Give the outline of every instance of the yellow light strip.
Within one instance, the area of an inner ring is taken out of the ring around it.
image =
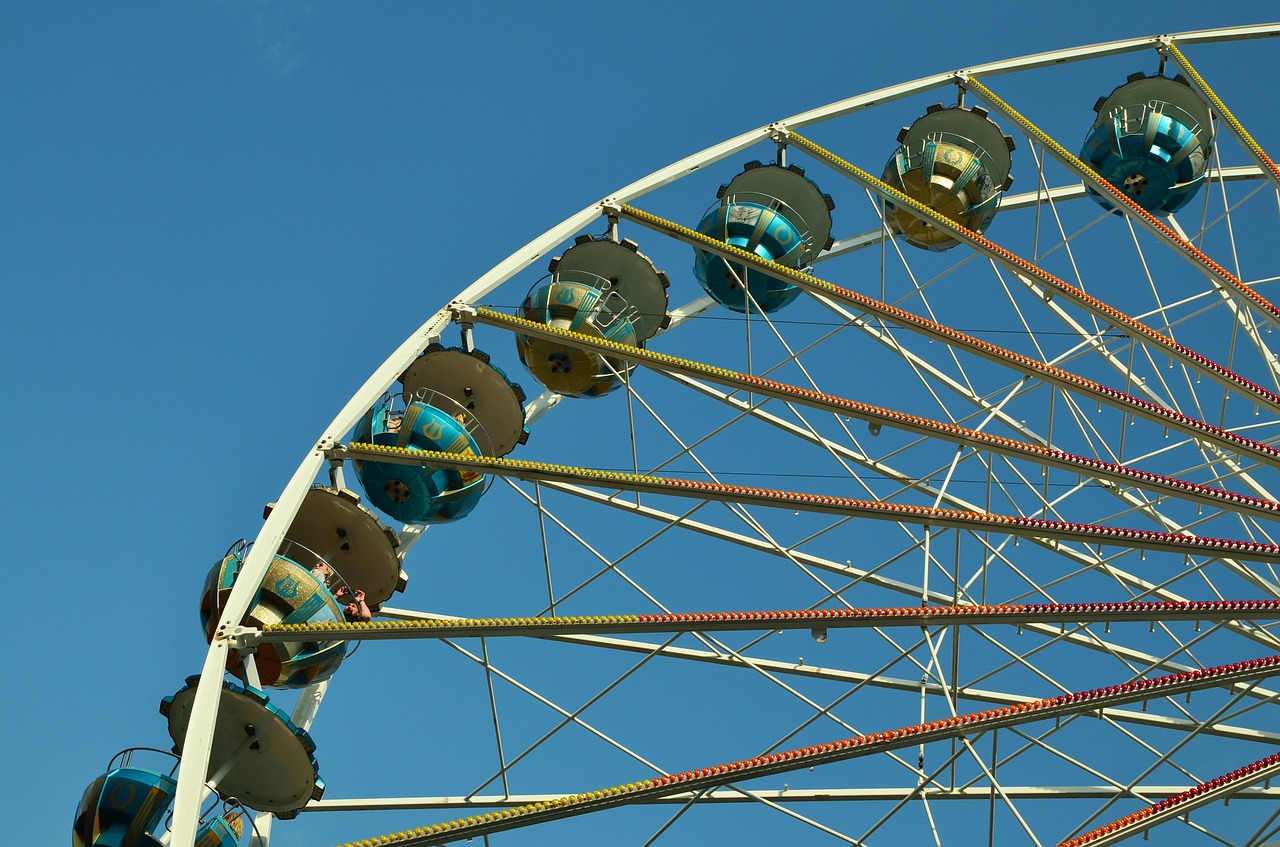
[[[1280,616],[1280,600],[1238,600],[1230,601],[1142,601],[1053,604],[996,604],[714,612],[623,614],[565,616],[378,620],[369,622],[279,623],[264,625],[259,632],[272,638],[253,637],[251,641],[278,640],[285,634],[307,637],[328,635],[348,640],[364,635],[397,637],[412,633],[442,638],[478,636],[549,636],[569,634],[648,633],[655,632],[915,626],[972,625],[990,623],[1014,624],[1192,620],[1198,621],[1267,620]]]
[[[362,461],[385,461],[496,474],[530,481],[578,483],[600,488],[701,499],[717,499],[738,503],[955,529],[973,532],[994,532],[1038,539],[1056,539],[1096,545],[1119,546],[1193,555],[1280,562],[1280,545],[1087,524],[805,493],[584,468],[513,459],[416,450],[374,444],[351,444],[329,450],[330,456]]]
[[[765,259],[658,216],[624,204],[616,209],[619,215],[658,231],[796,283],[815,293],[841,300],[890,323],[923,334],[1072,391],[1087,394],[1090,398],[1183,433],[1246,453],[1258,460],[1275,466],[1280,451],[1198,420],[1023,355],[1010,351],[853,291]],[[1216,364],[1206,358],[1148,329],[1176,349],[1173,355],[1227,387],[1245,390],[1252,400],[1280,412],[1280,397]],[[969,236],[1012,258],[1011,254],[965,229]],[[615,349],[618,355],[635,358],[630,352],[637,348],[621,347]],[[1045,274],[1039,269],[1023,261],[1028,273]],[[871,179],[875,178],[847,163],[842,163]],[[548,327],[552,333],[566,332]],[[891,193],[894,189],[880,182]]]
[[[1074,455],[1058,449],[1012,439],[782,383],[546,325],[479,307],[474,310],[473,321],[514,332],[560,341],[645,365],[657,370],[693,376],[734,389],[743,390],[917,434],[1054,467],[1093,478],[1105,479],[1216,507],[1224,506],[1272,519],[1280,516],[1280,504],[1237,494],[1111,463]],[[1280,468],[1280,450],[1203,424],[1193,425],[1154,405],[1126,403],[1120,407],[1198,439],[1207,439]],[[1088,392],[1091,398],[1119,406],[1112,398],[1134,399],[1084,380],[1077,382],[1062,383]]]
[[[1270,173],[1274,182],[1280,187],[1280,169],[1246,130],[1193,66],[1177,46],[1171,43],[1167,49],[1210,101],[1219,114],[1228,124],[1261,166]]]

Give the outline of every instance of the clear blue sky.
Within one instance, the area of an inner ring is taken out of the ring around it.
[[[610,191],[713,142],[812,106],[895,82],[994,59],[1121,37],[1257,21],[1267,11],[1256,4],[1178,2],[1123,10],[1007,2],[988,12],[949,3],[496,3],[154,2],[132,3],[0,2],[0,327],[2,414],[11,445],[4,525],[9,561],[10,681],[0,703],[0,733],[11,764],[0,775],[10,844],[64,841],[79,793],[120,747],[169,745],[156,704],[199,668],[203,647],[195,605],[203,574],[231,541],[257,531],[262,504],[276,496],[317,432],[394,345],[459,290],[531,237]],[[377,685],[433,673],[399,648],[397,662],[363,655],[368,700],[344,707],[429,732],[448,728],[433,702],[386,707]],[[393,741],[361,753],[361,733],[328,737],[317,727],[320,760],[364,755],[375,772],[395,771]],[[279,845],[332,843],[317,821],[276,827]],[[1280,147],[1272,105],[1250,104],[1263,146]],[[857,159],[877,167],[896,125]],[[530,388],[535,385],[504,348],[501,362]],[[444,816],[428,811],[406,819],[427,824]],[[688,284],[686,266],[666,268]]]

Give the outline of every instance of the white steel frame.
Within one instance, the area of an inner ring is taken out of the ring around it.
[[[346,403],[309,450],[283,490],[250,551],[205,658],[183,750],[173,817],[172,847],[193,847],[217,706],[228,652],[244,641],[238,624],[308,490],[330,462],[332,450],[427,345],[437,340],[451,320],[454,307],[476,303],[611,210],[769,139],[781,129],[797,130],[975,76],[980,79],[1110,55],[1147,50],[1172,42],[1179,46],[1280,36],[1280,24],[1265,24],[1124,40],[1033,55],[925,77],[840,101],[749,131],[681,160],[623,188],[549,229],[476,280],[395,349]],[[920,598],[920,588],[878,576],[879,567],[842,564],[769,543],[748,509],[737,513],[750,532],[740,532],[561,482],[542,482],[547,486],[627,512],[661,527],[679,522],[683,527],[749,547],[771,551],[801,568],[846,580],[861,580]],[[838,460],[900,481],[903,487],[930,494],[943,507],[982,509],[949,491],[946,482],[962,460],[961,454],[932,481],[917,478],[849,444],[822,437],[794,407],[789,420],[687,376],[669,375],[698,392],[784,432],[825,448]],[[680,656],[693,661],[752,666],[784,687],[787,675],[831,678],[855,684],[924,691],[919,681],[744,658],[711,639],[699,650],[598,635],[567,635],[560,638],[611,650]],[[1046,441],[1046,435],[1003,412],[1006,403],[1031,385],[1012,381],[1004,394],[984,395],[902,343],[895,333],[831,300],[827,306],[877,344],[891,350],[971,405],[982,426],[996,419],[1031,440]],[[698,797],[699,802],[761,802],[773,804],[854,798],[941,800],[991,794],[988,788],[926,786],[918,790],[854,788],[783,792],[717,789]],[[1071,316],[1031,278],[1001,271],[992,264],[1001,284],[1030,288],[1082,340],[1071,356],[1100,354],[1118,373],[1129,376],[1135,347],[1111,349],[1102,329]],[[455,797],[325,800],[311,804],[309,810],[499,807],[536,802],[541,795],[504,794]],[[1074,567],[1104,571],[1140,596],[1178,600],[1180,592],[1125,571],[1122,560],[1086,546],[1041,541]],[[1100,781],[1096,786],[1002,787],[1002,801],[1049,796],[1112,798],[1124,794],[1124,786]],[[1041,208],[1052,218],[1054,203],[1081,195],[1081,186],[1053,187],[1042,181],[1035,191],[1005,198],[1004,209]],[[1145,514],[1169,532],[1190,533],[1195,529],[1162,516],[1159,504],[1117,489],[1116,515]],[[873,247],[898,249],[877,230],[842,239],[822,260]],[[1119,645],[1099,642],[1091,632],[1029,622],[1025,625],[1099,651],[1123,650]],[[1280,737],[1230,723],[1230,715],[1196,731],[1277,742]],[[1130,709],[1111,709],[1098,716],[1116,723],[1189,723]],[[293,717],[302,728],[309,726],[325,693],[323,684],[305,692]],[[1280,366],[1244,307],[1238,308],[1239,323],[1251,343],[1268,355],[1268,366],[1280,374]],[[1132,662],[1174,671],[1192,666],[1182,658],[1132,653]],[[968,687],[962,694],[996,704],[1020,702],[1018,694]],[[1249,469],[1235,466],[1236,481],[1260,498],[1275,499]],[[1222,182],[1270,177],[1254,167],[1237,167],[1214,174]],[[713,306],[708,297],[673,311],[673,327]],[[1230,799],[1277,799],[1280,788],[1255,786],[1237,791]],[[1130,390],[1162,405],[1173,392],[1136,382]],[[529,404],[530,421],[547,412],[560,399],[549,393]],[[1276,594],[1277,583],[1227,561],[1261,589]],[[1217,448],[1202,443],[1205,465],[1228,467]],[[1077,418],[1087,417],[1077,401],[1064,393],[1053,397]],[[909,532],[911,549],[929,551],[930,532]],[[1147,785],[1153,798],[1174,794],[1186,785]],[[1250,631],[1247,636],[1275,648],[1280,642],[1270,631]],[[1254,520],[1242,520],[1244,530],[1269,541],[1267,529]],[[1256,688],[1242,699],[1264,704],[1276,693]],[[1005,546],[992,540],[989,556],[1008,562]],[[410,619],[426,613],[386,609],[386,617]],[[653,802],[683,804],[693,798],[677,793]],[[258,826],[265,845],[271,820],[260,815]],[[472,656],[490,674],[502,673],[483,657]],[[926,591],[923,598],[944,601],[951,595]],[[410,529],[404,535],[408,547],[421,536]],[[1071,235],[1061,229],[1059,237],[1069,250]],[[1045,512],[1052,515],[1053,503],[1046,496]],[[970,464],[984,460],[971,455],[962,458]],[[605,567],[618,564],[601,555]]]

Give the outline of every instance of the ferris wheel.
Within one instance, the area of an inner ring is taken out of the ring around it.
[[[200,611],[211,644],[201,672],[161,703],[181,765],[154,769],[116,761],[86,792],[76,819],[76,844],[263,845],[309,825],[336,844],[534,843],[604,837],[642,845],[710,838],[864,844],[1108,844],[1150,833],[1178,844],[1258,845],[1280,838],[1280,636],[1280,360],[1277,356],[1280,170],[1246,129],[1252,92],[1215,89],[1215,67],[1279,34],[1277,24],[1131,39],[996,62],[857,95],[739,135],[637,181],[553,227],[465,288],[392,353],[339,412],[267,512],[257,539],[212,552]]]

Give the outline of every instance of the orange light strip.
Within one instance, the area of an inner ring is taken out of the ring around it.
[[[1150,230],[1179,250],[1188,259],[1217,278],[1244,299],[1264,313],[1274,325],[1280,326],[1280,310],[1273,304],[1195,246],[1111,184],[1082,160],[1071,153],[1008,104],[974,77],[967,77],[964,84],[1020,126],[1025,132],[1038,140],[1062,162],[1080,174],[1087,183],[1127,210]],[[1256,151],[1261,163],[1276,173],[1276,167],[1240,127],[1238,131]]]
[[[1029,276],[1059,292],[1094,316],[1160,349],[1167,355],[1274,412],[1280,413],[1280,396],[1198,353],[1013,253],[969,229],[959,225],[872,175],[798,134],[791,132],[786,135],[788,142],[806,151],[816,158],[898,204],[910,206],[917,214],[949,232],[1015,272]]]
[[[659,777],[472,816],[347,844],[341,847],[367,847],[371,845],[396,845],[412,847],[470,838],[674,794],[694,793],[737,782],[974,734],[1035,721],[1048,720],[1211,687],[1229,686],[1280,674],[1280,656],[1271,656],[1222,666],[1137,681],[1012,705],[765,755]]]
[[[1259,620],[1280,617],[1280,600],[1236,600],[1228,601],[1146,601],[1046,604],[982,604],[947,606],[712,612],[520,617],[376,620],[368,622],[286,623],[267,624],[250,640],[256,643],[312,638],[324,635],[349,640],[399,638],[414,634],[437,638],[524,636],[542,637],[571,634],[661,633],[683,631],[735,631],[769,629],[811,629],[900,626],[947,626],[993,624],[1020,625],[1042,623],[1112,623],[1183,620],[1200,621]]]
[[[1060,843],[1057,847],[1083,847],[1088,844],[1102,847],[1128,838],[1167,820],[1186,816],[1197,807],[1230,799],[1232,794],[1240,788],[1280,776],[1280,753],[1276,753],[1219,776]]]

